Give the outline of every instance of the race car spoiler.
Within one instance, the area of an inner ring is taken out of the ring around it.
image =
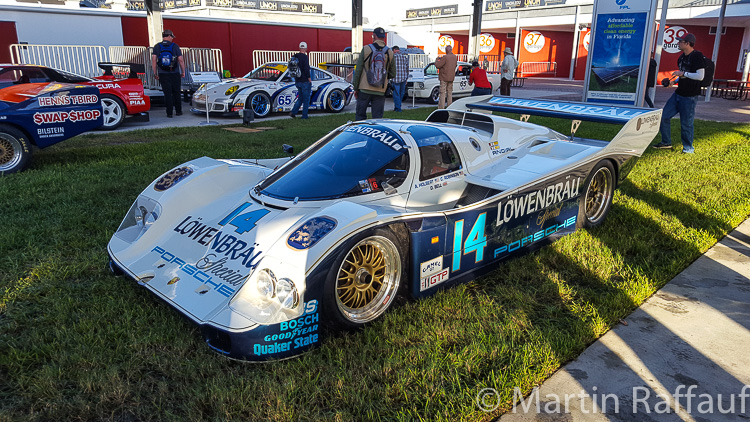
[[[654,111],[646,108],[619,106],[609,106],[595,105],[588,103],[564,101],[550,101],[496,96],[481,102],[468,102],[462,106],[470,110],[474,109],[558,118],[570,119],[602,123],[619,124],[625,124],[640,115]]]

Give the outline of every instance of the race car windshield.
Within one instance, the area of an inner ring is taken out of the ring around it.
[[[91,79],[78,75],[64,71],[60,70],[56,70],[63,80],[59,82],[78,83],[82,83],[91,81]]]
[[[244,76],[244,78],[249,79],[259,80],[266,81],[277,81],[286,70],[286,65],[282,64],[268,64],[255,69],[249,73]]]
[[[255,192],[282,200],[326,200],[354,196],[383,191],[383,182],[390,186],[397,187],[402,184],[409,167],[409,160],[405,143],[397,133],[383,126],[362,124],[349,126],[322,139],[287,165],[263,181],[256,187]]]

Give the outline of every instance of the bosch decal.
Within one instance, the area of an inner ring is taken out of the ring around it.
[[[270,344],[257,344],[253,345],[253,352],[256,356],[260,356],[285,352],[307,346],[313,345],[319,341],[318,326],[319,321],[318,304],[318,300],[312,300],[305,303],[305,312],[301,317],[279,323],[279,333],[266,335],[263,340]]]

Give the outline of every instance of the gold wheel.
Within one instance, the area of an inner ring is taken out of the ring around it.
[[[373,320],[385,312],[395,296],[399,286],[401,271],[401,262],[398,249],[392,241],[382,236],[373,236],[364,239],[351,248],[345,257],[337,273],[336,286],[336,301],[339,309],[347,320],[357,323],[365,323]]]
[[[612,187],[613,179],[611,170],[608,167],[604,166],[598,169],[591,179],[585,197],[585,217],[590,225],[595,225],[601,222],[605,215],[612,200],[613,189]]]

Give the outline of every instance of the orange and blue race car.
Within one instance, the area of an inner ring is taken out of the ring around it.
[[[129,121],[149,121],[150,99],[144,92],[143,84],[130,64],[99,63],[99,67],[104,70],[104,75],[94,78],[74,74],[63,70],[43,66],[26,64],[0,64],[0,88],[27,83],[46,83],[55,82],[94,86],[100,90],[103,113],[103,123],[99,129],[104,130],[113,130],[119,127],[127,116]],[[117,77],[113,75],[113,67],[121,68],[130,67],[130,77]]]
[[[93,86],[53,83],[25,83],[0,89],[0,176],[21,171],[28,165],[32,154],[31,147],[45,148],[84,132],[99,128],[103,121],[103,111],[99,89]]]

